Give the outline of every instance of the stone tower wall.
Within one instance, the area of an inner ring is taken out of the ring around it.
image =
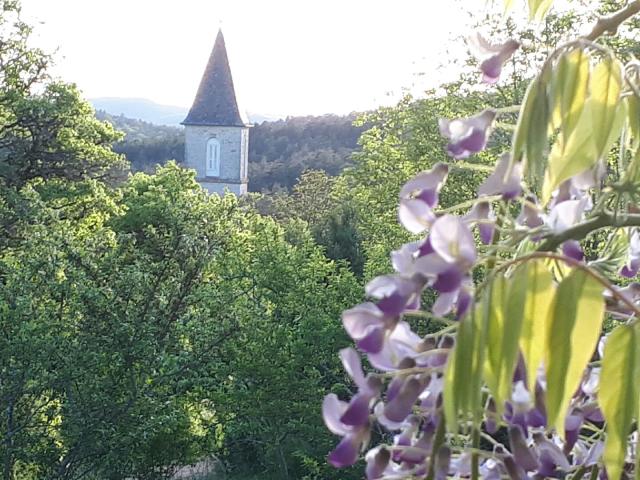
[[[247,192],[248,170],[248,127],[211,126],[185,125],[185,167],[195,169],[197,181],[211,193],[223,193],[226,188],[237,195],[241,195]],[[206,164],[206,145],[210,138],[216,138],[220,143],[220,177],[207,177],[205,168]]]

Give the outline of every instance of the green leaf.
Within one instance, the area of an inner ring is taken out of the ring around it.
[[[598,258],[589,262],[589,267],[606,276],[615,276],[626,262],[628,254],[628,249],[630,240],[629,229],[620,228],[611,232],[603,249],[601,249]]]
[[[551,320],[548,324],[545,355],[547,386],[547,406],[548,424],[555,427],[559,434],[564,438],[564,419],[570,400],[577,388],[584,371],[594,351],[600,336],[604,311],[603,288],[595,279],[580,269],[574,269],[559,285],[553,303]]]
[[[523,313],[520,347],[527,367],[527,388],[532,389],[535,384],[537,370],[544,358],[546,336],[548,329],[547,324],[550,320],[550,316],[555,290],[553,286],[553,279],[551,274],[543,261],[537,260],[527,264],[526,271],[518,279],[528,290]]]
[[[530,20],[542,20],[545,16],[552,5],[554,0],[528,0],[529,10],[529,16]]]
[[[593,131],[592,132],[597,150],[598,158],[604,158],[609,151],[612,145],[618,138],[626,117],[626,110],[627,102],[622,102],[620,96],[622,88],[622,65],[615,59],[608,57],[594,67],[590,81],[590,96]]]
[[[513,139],[512,164],[519,161],[524,157],[525,175],[530,186],[537,191],[545,172],[545,151],[548,146],[550,111],[548,89],[548,74],[546,69],[530,83],[522,105]]]
[[[498,414],[501,414],[504,403],[511,395],[513,374],[518,358],[518,342],[522,325],[523,315],[527,293],[527,270],[525,266],[518,269],[511,278],[499,277],[494,280],[491,285],[491,300],[488,311],[489,313],[487,325],[487,355],[485,359],[485,377],[487,384],[492,392],[496,405]]]
[[[443,401],[445,416],[449,430],[453,432],[457,431],[458,414],[465,409],[469,402],[469,394],[470,394],[468,374],[473,368],[473,353],[474,343],[473,334],[474,320],[476,313],[474,308],[471,314],[461,320],[456,337],[456,343],[453,354],[449,356],[447,367],[445,373],[445,383],[443,391]]]
[[[454,351],[448,362],[445,374],[445,382],[443,394],[443,399],[446,421],[450,431],[457,431],[458,416],[462,414],[467,418],[471,415],[475,420],[479,422],[481,407],[482,391],[481,387],[486,339],[486,324],[487,312],[483,310],[484,303],[473,309],[472,313],[462,320],[458,329]]]
[[[560,127],[563,138],[568,138],[577,124],[582,112],[587,94],[590,67],[588,55],[581,49],[577,48],[564,53],[559,59],[552,82],[553,102],[553,123],[555,127]]]
[[[606,420],[606,438],[603,458],[609,479],[621,479],[627,449],[628,437],[633,417],[637,416],[639,375],[640,369],[640,349],[638,343],[638,327],[629,325],[620,325],[608,337],[605,347],[600,378],[598,398],[604,416]]]
[[[640,146],[640,98],[634,94],[625,99],[627,104],[629,127],[630,135],[632,139],[631,144],[631,148],[636,151]]]

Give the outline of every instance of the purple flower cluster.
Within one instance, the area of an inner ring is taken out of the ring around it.
[[[404,245],[390,254],[395,273],[374,278],[364,288],[370,300],[345,311],[342,318],[345,329],[374,368],[385,373],[365,377],[356,351],[351,348],[340,352],[345,369],[358,387],[358,391],[349,402],[340,401],[333,393],[326,397],[323,406],[323,415],[328,428],[343,439],[328,457],[332,465],[339,467],[354,464],[370,437],[370,428],[374,420],[394,434],[392,445],[377,447],[366,454],[368,479],[401,474],[425,475],[440,415],[444,368],[449,352],[454,347],[454,338],[448,335],[420,338],[403,318],[407,314],[421,310],[422,291],[431,287],[438,295],[430,311],[438,318],[454,312],[454,319],[463,318],[473,302],[473,284],[470,274],[477,260],[477,251],[472,230],[476,225],[483,241],[489,244],[495,227],[490,202],[480,200],[466,215],[436,214],[439,194],[448,174],[448,166],[438,163],[430,170],[417,175],[406,183],[400,192],[399,205],[399,221],[411,234],[426,233],[424,238]],[[521,194],[519,164],[508,173],[509,156],[502,156],[494,172],[480,187],[480,196],[499,195],[510,201]],[[443,450],[434,459],[445,478],[451,468],[462,468],[469,462]],[[385,389],[381,378],[391,378]]]
[[[376,372],[365,375],[357,350],[350,348],[339,352],[345,369],[357,387],[357,393],[347,402],[332,393],[323,402],[323,416],[329,430],[343,438],[329,455],[329,462],[338,468],[352,465],[364,454],[367,479],[471,477],[475,467],[484,479],[528,479],[559,478],[597,466],[593,471],[606,479],[606,472],[600,469],[604,443],[583,433],[601,430],[605,421],[598,405],[598,386],[604,341],[599,347],[595,365],[589,367],[568,405],[562,437],[548,426],[546,402],[547,388],[543,364],[530,376],[521,354],[513,375],[511,396],[500,406],[488,391],[482,392],[486,407],[481,432],[493,446],[478,458],[477,443],[472,450],[463,442],[447,442],[459,432],[445,432],[443,398],[445,368],[456,343],[455,336],[445,331],[420,337],[404,317],[418,313],[444,320],[456,327],[475,307],[475,287],[471,276],[483,247],[499,258],[498,236],[498,211],[501,225],[513,226],[517,241],[526,238],[535,244],[558,234],[564,241],[559,247],[563,255],[581,263],[586,260],[580,242],[569,238],[592,209],[591,190],[601,185],[607,172],[603,161],[562,183],[545,206],[540,204],[534,194],[523,190],[523,165],[506,153],[497,158],[494,170],[478,188],[477,198],[463,215],[449,214],[468,207],[468,203],[438,211],[441,190],[447,179],[450,168],[442,162],[410,179],[400,190],[398,218],[401,225],[419,238],[390,253],[394,273],[376,277],[364,287],[369,300],[342,313],[344,328]],[[448,139],[447,152],[457,160],[485,150],[497,111],[488,109],[472,117],[438,121],[441,134]],[[491,45],[479,35],[472,41],[483,60],[480,66],[486,82],[496,83],[504,64],[520,45],[512,39],[501,45]],[[634,314],[628,305],[640,303],[640,283],[632,283],[605,296],[608,313],[625,319]],[[640,228],[630,229],[627,259],[619,274],[634,278],[640,269]],[[374,422],[385,428],[384,442],[367,451]],[[427,314],[424,310],[423,293],[429,289],[437,295]],[[518,218],[508,217],[513,203],[522,204]]]

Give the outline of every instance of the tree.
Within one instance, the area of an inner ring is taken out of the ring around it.
[[[51,59],[41,51],[27,46],[32,29],[21,20],[19,2],[12,0],[2,0],[0,20],[0,122],[3,126],[0,132],[0,173],[6,186],[20,188],[29,180],[40,177],[51,178],[55,177],[80,179],[104,177],[117,174],[124,166],[124,160],[108,148],[119,137],[110,125],[96,120],[91,107],[81,99],[74,86],[52,81],[47,73]]]

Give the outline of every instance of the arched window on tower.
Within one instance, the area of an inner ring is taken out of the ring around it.
[[[216,138],[212,138],[208,140],[206,150],[206,176],[219,177],[220,175],[220,142]]]

